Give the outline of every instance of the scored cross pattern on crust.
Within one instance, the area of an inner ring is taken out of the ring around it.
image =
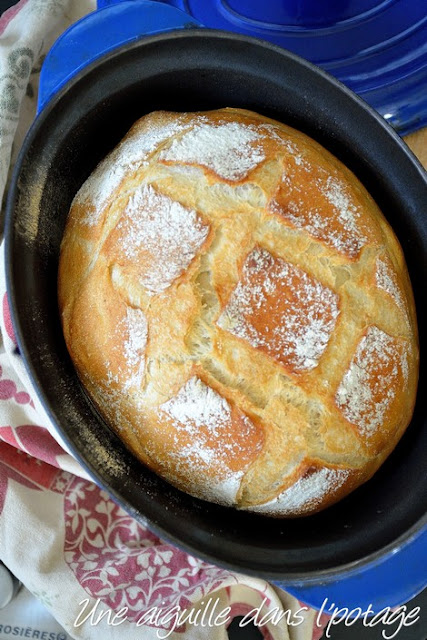
[[[59,291],[65,338],[79,374],[107,419],[140,458],[176,485],[199,497],[275,515],[301,515],[332,503],[370,477],[393,448],[410,419],[414,398],[417,364],[415,316],[401,249],[375,204],[354,176],[324,149],[302,134],[249,112],[229,109],[200,115],[155,113],[136,123],[122,143],[99,166],[74,199],[62,247]]]

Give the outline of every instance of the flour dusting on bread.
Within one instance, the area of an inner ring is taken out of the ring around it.
[[[205,487],[200,487],[199,494],[205,497],[209,495],[211,499],[226,499],[227,504],[231,504],[235,497],[240,484],[240,480],[247,466],[247,456],[256,453],[260,447],[260,439],[255,444],[254,451],[250,451],[254,427],[247,415],[240,415],[239,429],[237,429],[230,405],[226,399],[196,376],[192,376],[177,394],[159,407],[159,414],[164,413],[171,418],[175,432],[173,457],[191,461],[192,473],[199,479],[207,466],[210,470],[212,483]],[[187,444],[181,445],[183,432]]]
[[[360,214],[362,210],[354,197],[339,178],[330,175],[322,168],[314,168],[305,161],[300,160],[297,164],[294,153],[292,156],[294,164],[287,164],[283,172],[279,188],[269,204],[269,208],[271,212],[282,217],[295,228],[303,230],[321,242],[341,253],[352,258],[358,256],[363,247],[368,243],[368,237],[363,227],[370,227],[372,233],[372,223]],[[307,187],[303,188],[302,183],[307,180]]]
[[[173,141],[170,147],[160,154],[161,160],[201,165],[211,170],[224,180],[237,181],[242,180],[253,169],[265,159],[265,155],[260,144],[256,144],[262,139],[260,132],[253,126],[232,122],[223,124],[215,125],[204,124],[198,125],[178,139]]]
[[[418,350],[413,300],[401,250],[383,215],[357,178],[324,148],[300,132],[252,112],[235,108],[201,113],[156,112],[142,117],[86,181],[73,201],[62,247],[58,285],[65,340],[80,376],[103,416],[139,459],[182,491],[203,499],[272,516],[295,517],[312,514],[336,502],[372,476],[395,447],[411,419],[417,386]]]
[[[231,419],[231,411],[228,402],[216,392],[196,377],[192,377],[175,397],[163,404],[160,409],[166,412],[179,423],[189,429],[198,428],[204,426],[214,434],[220,429],[226,427],[229,423]]]
[[[141,309],[137,308],[127,307],[124,322],[124,354],[128,370],[128,374],[125,384],[126,388],[140,387],[145,371],[145,352],[147,344],[148,334],[148,328],[146,316]]]
[[[319,505],[327,494],[333,491],[337,491],[349,477],[349,471],[344,469],[335,469],[324,467],[301,477],[290,487],[276,498],[265,504],[253,507],[253,510],[259,513],[282,516],[293,515],[301,515],[314,509]]]
[[[375,274],[377,286],[388,293],[399,307],[404,310],[405,308],[403,297],[398,285],[396,276],[389,263],[378,257],[376,264],[376,270]]]
[[[383,425],[388,411],[392,404],[398,390],[398,382],[406,361],[403,343],[388,335],[376,326],[370,326],[358,345],[355,354],[338,388],[336,395],[336,402],[345,417],[357,426],[361,433],[367,436],[374,434],[377,429]]]
[[[349,195],[348,190],[342,182],[331,176],[326,179],[326,187],[323,192],[326,197],[333,206],[336,212],[338,219],[342,225],[348,237],[352,238],[355,245],[355,251],[358,252],[362,247],[366,243],[367,239],[361,231],[359,217],[360,219],[360,211],[355,202],[351,200]]]
[[[314,279],[298,267],[274,257],[265,250],[256,247],[248,256],[243,266],[242,276],[218,322],[219,326],[246,340],[255,348],[260,348],[293,371],[313,370],[325,350],[339,314],[339,300],[337,294]]]
[[[142,260],[145,268],[140,270],[140,281],[150,295],[161,293],[167,289],[188,267],[197,254],[208,235],[209,228],[195,211],[184,207],[178,202],[158,192],[150,185],[143,184],[132,194],[116,228],[118,243],[123,254],[130,263]]]
[[[103,211],[114,193],[119,187],[125,176],[141,167],[151,153],[163,142],[171,136],[176,134],[185,129],[187,125],[178,117],[176,120],[163,122],[163,121],[151,123],[148,127],[142,129],[136,128],[102,161],[81,188],[75,198],[74,203],[89,206],[88,214],[82,218],[82,223],[92,226],[96,225]]]

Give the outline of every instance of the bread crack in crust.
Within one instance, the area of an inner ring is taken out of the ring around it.
[[[107,421],[138,458],[177,487],[200,498],[270,516],[295,517],[314,513],[336,502],[372,476],[399,441],[410,420],[414,406],[418,372],[417,329],[412,292],[401,248],[386,220],[357,178],[324,148],[300,132],[249,111],[226,109],[202,113],[155,112],[140,119],[81,187],[72,204],[61,248],[58,288],[64,335],[78,374]]]

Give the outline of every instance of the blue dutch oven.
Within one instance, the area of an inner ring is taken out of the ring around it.
[[[404,249],[415,294],[420,331],[422,361],[420,390],[425,383],[425,278],[427,262],[427,181],[422,168],[386,120],[404,133],[427,123],[426,16],[422,1],[376,0],[262,2],[230,0],[172,0],[165,2],[130,0],[118,3],[110,2],[74,25],[55,44],[42,67],[38,116],[24,143],[11,184],[7,209],[6,250],[8,290],[18,341],[31,378],[54,425],[83,467],[134,517],[146,520],[158,535],[200,557],[233,570],[269,579],[318,609],[328,597],[328,606],[381,608],[406,602],[427,585],[427,452],[426,394],[419,393],[413,419],[402,441],[374,478],[340,503],[322,513],[304,519],[274,520],[200,501],[176,490],[142,465],[103,422],[80,385],[64,344],[57,305],[56,285],[59,248],[70,202],[84,180],[139,116],[157,109],[195,111],[230,106],[249,108],[300,129],[328,148],[359,177],[393,226]],[[358,91],[384,118],[340,82],[282,46],[316,62]],[[226,32],[201,27],[200,22],[209,27],[221,27]]]

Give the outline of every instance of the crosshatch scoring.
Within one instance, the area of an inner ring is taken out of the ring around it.
[[[81,187],[72,204],[61,249],[59,297],[65,339],[79,375],[105,418],[141,460],[176,486],[200,498],[269,515],[298,516],[312,513],[332,504],[369,479],[393,449],[409,423],[415,399],[418,365],[417,332],[413,298],[401,248],[378,207],[354,175],[317,143],[296,130],[240,108],[193,114],[157,112],[141,118]]]

